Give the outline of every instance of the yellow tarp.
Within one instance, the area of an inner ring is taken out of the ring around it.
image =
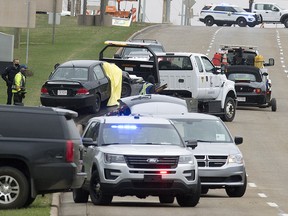
[[[117,65],[104,62],[103,65],[103,67],[105,71],[111,82],[111,95],[108,101],[107,106],[114,106],[119,104],[117,100],[121,98],[122,84],[122,71]]]

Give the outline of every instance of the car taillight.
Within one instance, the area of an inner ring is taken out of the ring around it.
[[[261,92],[261,89],[257,88],[253,90],[255,91],[254,92],[258,94],[262,93]]]
[[[48,94],[48,89],[44,87],[42,87],[41,90],[41,94]]]
[[[85,88],[81,88],[77,90],[76,95],[88,95],[89,93],[89,91]]]
[[[66,162],[73,162],[74,160],[74,146],[72,141],[71,140],[67,140],[66,143]]]
[[[169,172],[165,171],[160,171],[160,174],[167,174]]]

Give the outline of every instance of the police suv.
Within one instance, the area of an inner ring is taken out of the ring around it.
[[[199,20],[204,23],[208,26],[212,26],[215,24],[218,26],[224,26],[222,25],[231,26],[232,24],[236,24],[241,27],[245,27],[248,25],[249,27],[253,27],[261,23],[262,19],[260,15],[258,14],[245,11],[244,9],[235,5],[223,4],[219,4],[221,5],[208,5],[204,6],[200,13]]]

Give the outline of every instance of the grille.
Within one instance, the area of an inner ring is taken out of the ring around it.
[[[197,159],[198,167],[221,167],[225,165],[227,160],[228,156],[224,155],[195,155],[196,159]]]
[[[125,156],[125,159],[128,166],[130,168],[157,169],[172,169],[176,168],[178,164],[179,158],[178,156]]]

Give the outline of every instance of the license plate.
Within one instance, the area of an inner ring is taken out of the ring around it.
[[[246,101],[246,97],[237,97],[237,100],[240,102],[245,102]]]
[[[162,180],[162,176],[160,175],[144,175],[144,181],[147,182],[160,182]]]
[[[57,90],[57,95],[65,95],[63,96],[67,95],[67,90]]]

